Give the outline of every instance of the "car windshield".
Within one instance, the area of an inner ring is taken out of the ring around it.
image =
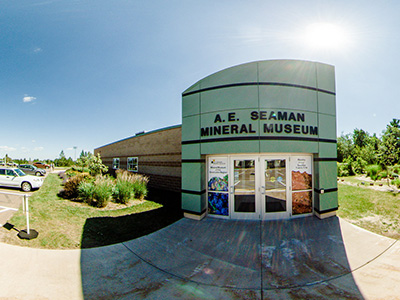
[[[15,172],[20,176],[26,176],[26,175],[22,170],[18,169],[14,169]]]

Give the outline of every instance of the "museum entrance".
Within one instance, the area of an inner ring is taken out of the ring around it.
[[[209,158],[208,212],[215,215],[228,216],[233,219],[283,219],[298,215],[312,213],[312,176],[311,165],[312,157],[303,155],[299,156],[291,155],[252,155],[246,156],[242,155],[233,156]]]

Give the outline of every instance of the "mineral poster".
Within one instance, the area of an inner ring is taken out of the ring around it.
[[[312,175],[307,173],[308,172],[292,171],[292,189],[293,191],[298,190],[305,190],[312,189]]]
[[[301,192],[293,192],[292,195],[292,211],[293,215],[298,214],[311,213],[312,211],[312,192],[310,191],[305,191]]]

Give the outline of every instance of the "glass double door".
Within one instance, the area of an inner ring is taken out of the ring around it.
[[[280,157],[261,156],[257,157],[230,157],[231,173],[230,178],[235,179],[230,182],[229,196],[232,217],[236,219],[277,219],[290,217],[291,208],[290,193],[290,182],[289,169],[288,165],[289,161],[288,157]]]

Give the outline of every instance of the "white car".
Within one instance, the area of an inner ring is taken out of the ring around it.
[[[0,186],[14,187],[19,188],[26,192],[28,192],[33,189],[37,189],[41,187],[45,179],[39,177],[30,175],[26,175],[24,172],[17,168],[0,167]]]

